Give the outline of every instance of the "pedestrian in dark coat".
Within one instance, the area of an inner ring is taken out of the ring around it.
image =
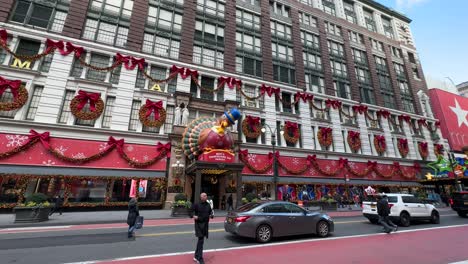
[[[205,237],[208,238],[209,223],[209,219],[214,217],[212,209],[210,205],[207,201],[207,193],[200,193],[200,202],[192,206],[192,209],[190,214],[191,218],[194,218],[195,236],[198,238],[196,252],[195,250],[194,260],[198,263],[204,264],[203,255],[203,249],[204,241]]]
[[[228,211],[233,210],[234,210],[233,205],[233,198],[231,193],[227,200],[227,205],[228,205],[227,209]]]
[[[139,215],[139,211],[136,198],[132,198],[129,202],[128,208],[128,212],[127,223],[129,227],[128,232],[128,238],[130,238],[134,236],[134,232],[135,228],[136,220]]]
[[[380,195],[376,198],[378,199],[377,206],[377,210],[379,217],[379,223],[383,226],[384,230],[384,232],[389,233],[392,231],[396,231],[397,230],[397,226],[391,222],[389,218],[390,212],[390,208],[388,204],[388,200],[386,195]]]
[[[59,212],[60,215],[62,215],[62,211],[63,201],[62,199],[58,194],[55,199],[55,203],[54,208],[50,211],[49,215],[50,217],[53,213],[58,212]]]

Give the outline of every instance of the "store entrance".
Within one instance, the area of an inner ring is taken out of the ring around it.
[[[214,209],[219,209],[220,201],[220,181],[219,177],[223,177],[224,176],[211,175],[207,174],[203,174],[202,177],[201,188],[201,192],[207,194],[208,198],[209,199],[213,200],[213,205]],[[193,182],[191,187],[193,191],[195,188],[195,182]],[[192,192],[192,196],[191,200],[193,201],[195,200],[194,198],[195,192]]]

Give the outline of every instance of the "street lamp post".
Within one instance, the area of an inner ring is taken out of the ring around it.
[[[278,198],[278,190],[277,186],[278,180],[278,173],[277,158],[275,154],[276,142],[276,136],[277,128],[274,129],[276,130],[272,130],[270,126],[267,124],[263,124],[270,130],[271,136],[271,142],[273,154],[273,179],[275,191],[275,200],[279,199]],[[266,131],[265,127],[264,127],[261,129],[262,133],[265,133]],[[279,132],[282,134],[283,132],[284,131]]]

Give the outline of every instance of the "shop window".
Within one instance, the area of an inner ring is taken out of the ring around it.
[[[105,200],[107,184],[107,180],[85,179],[73,179],[70,184],[69,188],[70,192],[68,198],[68,202],[72,202],[81,203],[85,202],[92,203],[101,203]]]
[[[18,176],[12,177],[2,176],[0,179],[0,203],[16,203],[18,200],[18,194],[20,190],[19,189],[17,185],[19,178]]]

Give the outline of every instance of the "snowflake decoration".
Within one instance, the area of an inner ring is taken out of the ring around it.
[[[134,148],[131,144],[130,146],[127,146],[126,150],[127,148],[127,151],[131,152],[135,149]]]
[[[377,165],[377,169],[380,170],[384,169],[383,166],[384,165]]]
[[[295,165],[299,165],[300,162],[299,159],[295,158],[294,157],[292,163]]]
[[[310,170],[309,170],[311,174],[311,175],[315,175],[318,173],[313,169],[315,168],[310,168]]]
[[[55,162],[49,159],[50,160],[44,161],[41,163],[46,166],[51,166],[55,165]]]
[[[325,168],[327,172],[330,172],[331,168],[328,164]]]
[[[256,154],[248,154],[247,158],[250,163],[255,163],[257,159],[257,158]]]
[[[64,155],[64,153],[69,149],[65,147],[61,145],[62,146],[60,146],[56,148],[55,147],[55,151],[56,151],[62,155]]]
[[[331,165],[335,167],[337,165],[336,161],[332,161],[331,164]]]
[[[148,161],[149,160],[149,156],[148,155],[144,155],[143,158],[144,161]]]
[[[350,162],[348,163],[349,167],[351,167],[352,169],[356,169],[356,163],[354,162]]]
[[[76,159],[82,159],[87,157],[83,154],[85,153],[80,153],[82,152],[78,153],[71,156]]]
[[[28,137],[27,136],[15,135],[6,135],[7,143],[7,147],[17,147],[23,145],[28,139]]]
[[[371,175],[374,179],[375,178],[377,177],[377,174],[374,172],[372,172]]]
[[[99,151],[103,151],[107,149],[109,146],[107,143],[108,142],[104,143],[103,143],[99,145]]]
[[[135,156],[134,158],[133,156],[132,161],[136,162],[140,162],[139,161]]]

